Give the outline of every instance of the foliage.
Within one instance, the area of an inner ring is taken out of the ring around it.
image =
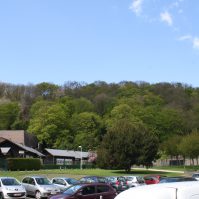
[[[66,82],[62,87],[52,83],[44,82],[35,85],[31,84],[25,85],[16,85],[0,82],[0,129],[23,129],[35,134],[45,146],[62,149],[70,149],[77,150],[79,145],[83,146],[84,151],[90,149],[95,150],[107,140],[113,136],[117,137],[119,143],[123,146],[127,142],[124,135],[133,140],[139,139],[138,133],[148,145],[143,145],[140,150],[136,150],[135,157],[137,163],[148,165],[155,156],[156,148],[153,148],[152,139],[155,143],[154,146],[165,145],[163,148],[158,148],[170,155],[183,155],[189,157],[195,157],[195,143],[189,146],[186,142],[191,143],[189,134],[195,130],[198,131],[199,127],[199,88],[194,88],[188,85],[180,83],[168,83],[164,82],[155,84],[150,84],[146,82],[136,82],[124,81],[117,83],[108,83],[101,81],[97,81],[90,84],[83,82]],[[186,137],[187,139],[180,139],[181,145],[172,146],[169,142],[175,144],[175,136]],[[100,146],[100,151],[109,156],[108,149],[102,149]],[[121,159],[124,158],[121,154]]]
[[[127,171],[129,171],[132,165],[136,164],[140,164],[148,166],[152,164],[152,162],[155,158],[158,148],[158,140],[155,135],[151,134],[140,120],[132,115],[132,111],[130,107],[125,104],[121,104],[113,109],[111,113],[111,117],[109,121],[108,120],[107,132],[98,150],[98,157],[97,161],[98,165],[102,168],[115,168],[119,169],[123,168]]]
[[[15,171],[20,170],[24,171],[25,170],[39,170],[41,167],[41,160],[36,158],[8,158],[7,161],[8,166],[8,170]]]

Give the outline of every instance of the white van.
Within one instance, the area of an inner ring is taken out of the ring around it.
[[[165,183],[159,184],[142,186],[131,188],[119,194],[114,198],[117,199],[199,199],[199,182],[197,181],[192,181],[188,182],[189,181],[185,182]]]

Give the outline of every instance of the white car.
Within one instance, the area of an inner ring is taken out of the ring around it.
[[[199,180],[199,173],[195,173],[191,176],[197,180]]]
[[[115,199],[163,199],[199,199],[199,183],[196,181],[189,181],[185,182],[165,183],[160,184],[156,184],[148,186],[140,186],[132,188],[129,189],[123,192],[122,192],[115,197]]]
[[[52,184],[48,178],[41,176],[27,176],[22,180],[22,184],[25,188],[27,193],[27,195],[33,196],[37,199],[40,199],[44,197],[47,198],[48,196],[60,193],[60,190],[56,185]]]
[[[60,190],[64,190],[68,187],[72,185],[78,184],[79,182],[79,181],[73,178],[63,177],[54,177],[56,178],[52,178],[51,182],[60,188]]]
[[[16,178],[10,177],[0,177],[0,199],[4,199],[17,198],[26,198],[26,191],[24,187]]]
[[[138,187],[136,186],[146,185],[143,177],[139,176],[124,176],[126,180],[128,187]]]

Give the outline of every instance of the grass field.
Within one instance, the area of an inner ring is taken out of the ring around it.
[[[130,173],[126,173],[125,171],[121,170],[112,170],[92,169],[82,169],[84,170],[76,169],[63,169],[61,170],[49,170],[29,171],[0,171],[0,176],[11,176],[16,178],[19,180],[28,175],[42,175],[47,177],[51,179],[53,177],[59,176],[72,177],[76,179],[79,179],[84,176],[89,175],[108,176],[113,176],[132,175],[141,175],[141,176],[149,174],[160,174],[168,176],[179,176],[184,174],[181,174],[173,172],[153,171],[143,169],[137,170],[132,169]]]

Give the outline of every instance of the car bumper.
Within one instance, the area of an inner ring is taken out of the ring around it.
[[[26,192],[16,192],[18,193],[14,192],[7,192],[9,193],[4,193],[4,197],[5,199],[18,198],[26,198]]]

